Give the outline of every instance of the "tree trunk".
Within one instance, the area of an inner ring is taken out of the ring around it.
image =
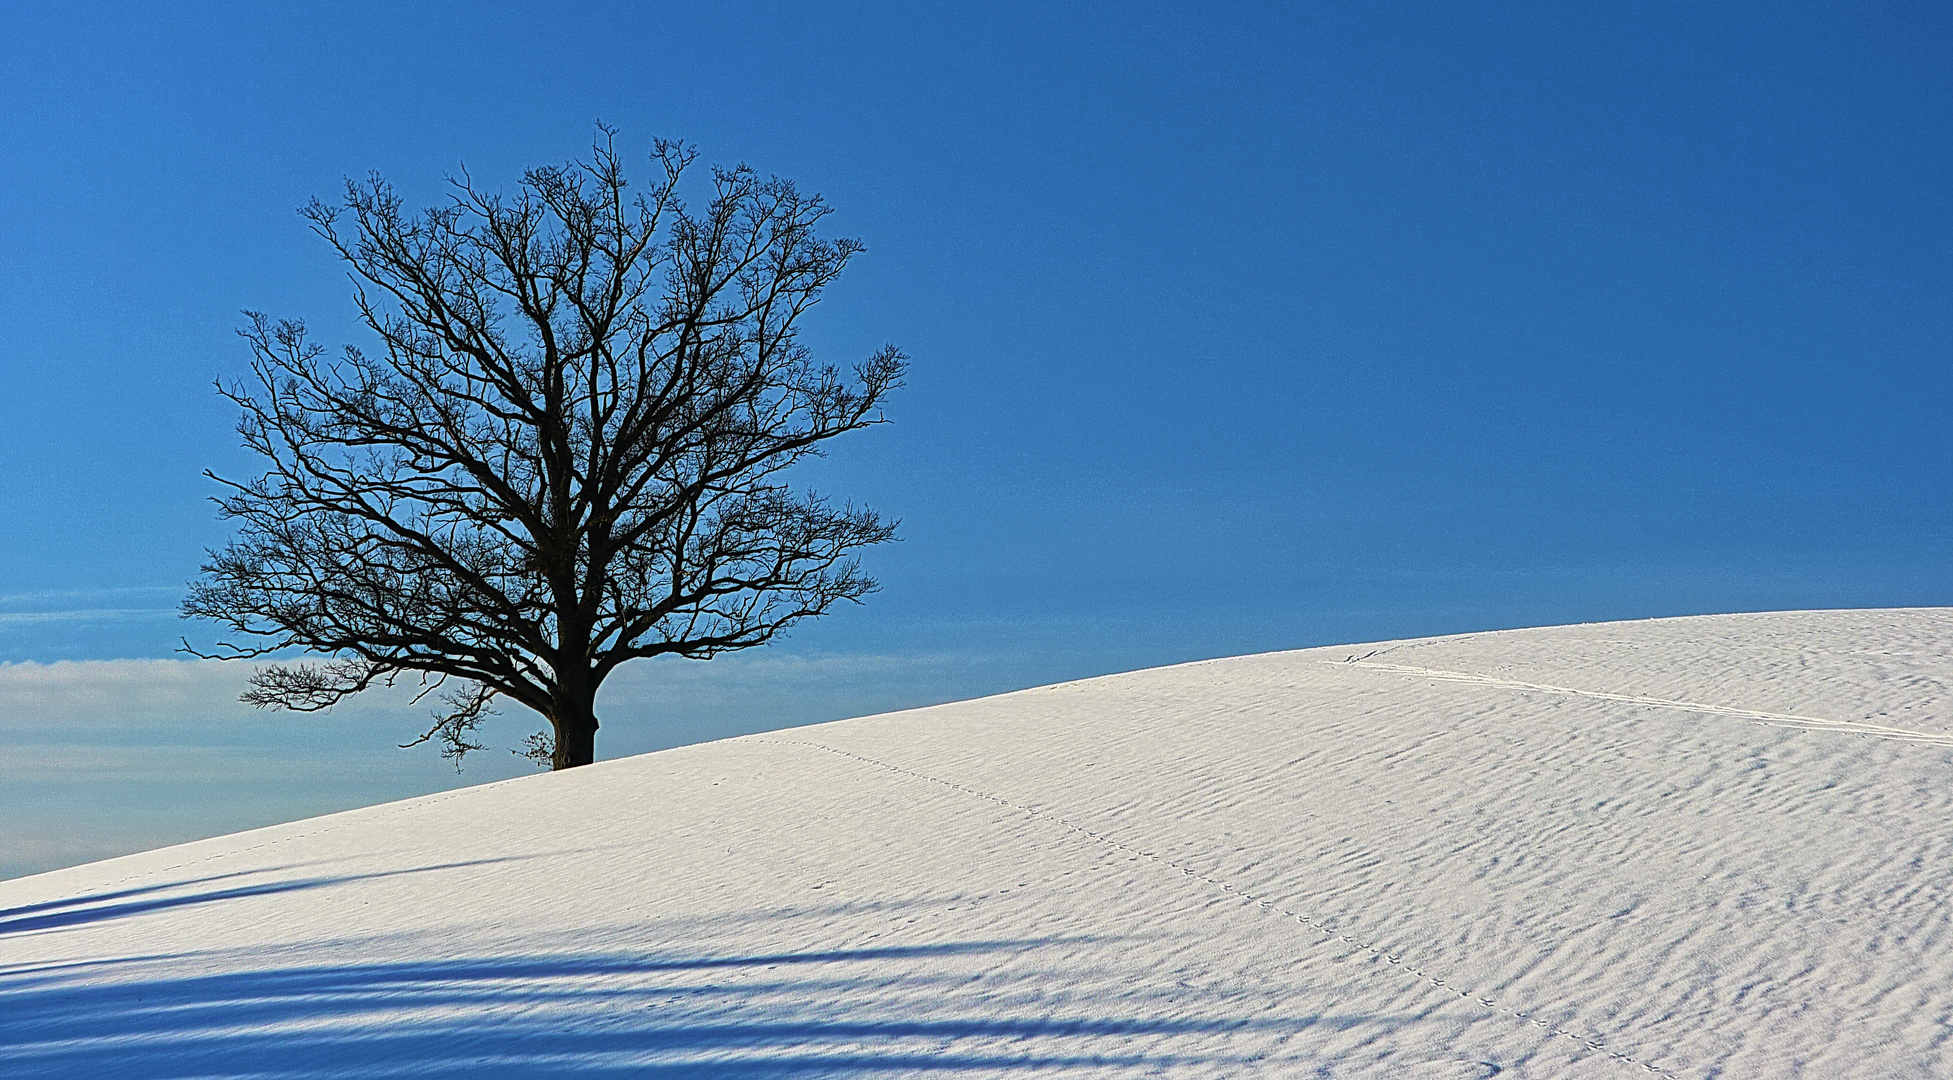
[[[555,743],[551,761],[552,770],[561,770],[594,762],[594,737],[599,725],[593,711],[594,702],[587,700],[582,702],[560,702],[552,710],[550,718],[554,729]]]

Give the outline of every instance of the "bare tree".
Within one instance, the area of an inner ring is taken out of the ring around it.
[[[329,355],[299,324],[247,311],[253,377],[218,389],[240,407],[243,443],[268,462],[263,476],[224,484],[220,513],[243,523],[235,540],[211,554],[182,607],[186,615],[216,620],[240,637],[199,655],[254,659],[294,648],[331,659],[261,667],[243,700],[258,706],[316,712],[373,686],[411,675],[445,702],[427,733],[458,763],[495,698],[510,698],[548,719],[526,752],[560,769],[593,761],[597,688],[624,662],[663,655],[704,658],[765,643],[792,624],[875,590],[851,553],[892,538],[893,526],[870,511],[791,489],[780,475],[838,435],[881,422],[880,403],[901,378],[906,357],[887,346],[846,374],[814,362],[795,334],[798,321],[861,246],[815,235],[827,204],[745,167],[712,169],[710,202],[695,212],[678,195],[694,150],[659,140],[650,189],[632,197],[610,131],[602,128],[590,162],[530,170],[509,197],[456,178],[447,204],[413,215],[383,178],[348,182],[342,203],[312,202],[302,213],[349,266],[359,312],[381,347]]]

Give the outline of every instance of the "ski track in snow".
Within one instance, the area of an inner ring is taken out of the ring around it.
[[[1845,721],[1638,695],[1612,693],[1521,681],[1480,674],[1356,660],[1318,662],[1336,668],[1353,668],[1409,675],[1446,681],[1587,698],[1650,707],[1741,718],[1776,726],[1865,735],[1892,740],[1953,746],[1953,736],[1854,721]]]

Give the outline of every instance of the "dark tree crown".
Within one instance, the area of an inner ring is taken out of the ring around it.
[[[586,762],[596,686],[625,661],[668,654],[696,658],[763,644],[794,623],[874,590],[852,553],[892,538],[894,526],[868,510],[789,488],[781,474],[838,435],[881,422],[881,400],[901,379],[906,357],[889,346],[846,373],[815,363],[797,337],[797,322],[861,246],[815,234],[827,204],[746,167],[712,169],[710,202],[695,212],[677,194],[694,151],[659,140],[651,189],[632,197],[607,129],[588,163],[532,169],[512,197],[483,191],[463,176],[445,205],[411,215],[386,180],[348,181],[341,203],[312,202],[302,213],[349,266],[359,313],[380,344],[331,356],[299,324],[247,311],[252,377],[218,389],[243,411],[238,431],[267,468],[251,481],[222,479],[221,513],[242,523],[237,538],[211,556],[183,605],[184,614],[219,621],[239,637],[213,654],[243,659],[295,648],[334,658],[324,664],[265,666],[245,701],[310,712],[408,672],[441,687],[447,705],[428,734],[458,760],[493,698],[506,697],[544,714],[553,725],[531,748],[558,767]]]

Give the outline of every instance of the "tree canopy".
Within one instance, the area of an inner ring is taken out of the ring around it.
[[[443,702],[425,735],[458,761],[496,699],[511,699],[548,719],[526,752],[560,769],[593,761],[597,688],[624,662],[663,655],[704,658],[765,643],[795,623],[875,590],[854,555],[892,537],[895,526],[870,510],[792,487],[783,473],[839,435],[884,421],[882,400],[902,379],[906,357],[886,346],[847,371],[816,362],[798,336],[799,321],[862,246],[817,235],[828,204],[744,166],[711,169],[709,198],[694,210],[679,195],[695,150],[659,140],[649,189],[632,194],[610,132],[603,130],[588,162],[531,169],[508,195],[456,177],[446,203],[412,214],[385,179],[349,180],[339,202],[313,201],[301,212],[350,269],[359,316],[379,344],[330,353],[298,322],[247,311],[251,375],[218,387],[242,412],[238,430],[265,470],[249,480],[221,478],[220,514],[241,523],[236,538],[210,556],[182,611],[223,624],[232,639],[198,655],[266,659],[244,700],[265,707],[317,712],[370,687],[411,675]],[[295,650],[327,658],[309,662],[277,659]]]

